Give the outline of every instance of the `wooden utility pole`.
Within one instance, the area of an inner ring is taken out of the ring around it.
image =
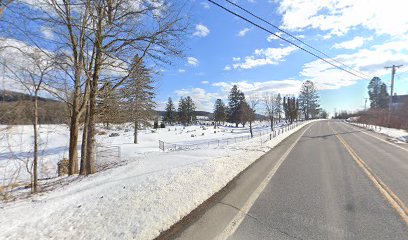
[[[394,79],[396,71],[396,69],[401,67],[404,65],[397,65],[399,66],[393,65],[391,66],[385,67],[385,69],[392,69],[391,81],[390,100],[389,104],[388,121],[388,127],[390,127],[390,123],[392,107],[392,101],[394,93]]]
[[[365,100],[365,104],[364,107],[365,105],[364,110],[365,112],[367,109],[367,102],[368,98],[364,98]]]

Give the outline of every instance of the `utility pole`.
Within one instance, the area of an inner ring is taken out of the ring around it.
[[[365,104],[364,111],[366,111],[367,107],[367,102],[368,98],[364,98],[365,100]]]
[[[399,66],[393,65],[391,66],[385,67],[385,69],[392,69],[391,81],[390,100],[389,104],[388,121],[388,127],[390,127],[390,123],[392,106],[392,101],[394,93],[394,79],[396,71],[396,69],[401,67],[404,65],[397,65]]]

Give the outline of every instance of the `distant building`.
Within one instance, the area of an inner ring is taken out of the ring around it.
[[[391,106],[392,108],[396,108],[396,109],[401,107],[404,103],[408,103],[408,95],[395,95],[393,96],[392,97],[392,101]]]

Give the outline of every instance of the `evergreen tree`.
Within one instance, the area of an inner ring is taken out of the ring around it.
[[[221,122],[225,122],[226,120],[227,115],[226,114],[226,107],[222,99],[217,99],[214,106],[214,110],[213,114],[214,116],[214,120],[216,124]]]
[[[389,94],[388,94],[386,85],[383,83],[379,77],[374,77],[370,82],[368,86],[368,91],[370,102],[370,107],[374,109],[382,108],[386,108],[388,106],[389,98]]]
[[[134,143],[138,143],[138,131],[141,127],[150,126],[151,124],[151,120],[154,119],[155,114],[154,109],[156,105],[155,100],[154,102],[155,95],[153,83],[154,83],[149,69],[147,69],[136,57],[133,62],[132,61],[133,66],[130,71],[129,79],[124,83],[122,90],[124,94],[125,101],[124,101],[128,115],[134,123]]]
[[[281,121],[282,107],[282,98],[280,94],[281,93],[278,93],[275,99],[275,111],[278,116],[278,120],[279,122]]]
[[[245,100],[245,96],[243,92],[240,91],[236,85],[235,84],[232,88],[228,97],[229,103],[228,102],[229,107],[228,108],[228,122],[235,123],[237,128],[241,118],[239,115],[240,114],[239,109],[241,105]]]
[[[169,97],[167,104],[166,103],[165,114],[163,120],[163,121],[168,123],[170,124],[174,124],[177,120],[177,115],[175,107],[173,102],[171,98]]]
[[[378,102],[380,108],[387,108],[389,103],[389,99],[390,97],[387,91],[387,87],[385,83],[382,83],[380,87],[379,102],[379,104]]]
[[[284,97],[283,100],[283,110],[285,115],[285,119],[287,123],[290,119],[290,114],[289,107],[288,103],[289,97]]]
[[[121,118],[121,112],[120,95],[117,90],[113,90],[111,85],[109,81],[105,85],[104,89],[98,94],[97,103],[97,107],[99,119],[101,121],[105,124],[107,128],[109,128],[109,124],[114,123],[116,123],[120,122]]]
[[[183,125],[187,125],[188,123],[188,117],[186,107],[185,99],[182,96],[179,101],[178,108],[178,118],[179,122]]]
[[[189,126],[190,125],[196,122],[196,116],[195,112],[196,108],[194,103],[191,97],[189,96],[187,96],[187,98],[185,100],[186,107],[185,108],[187,112],[188,122]]]
[[[307,120],[311,118],[315,118],[318,116],[320,108],[319,102],[319,98],[318,93],[315,87],[313,82],[309,80],[306,80],[302,85],[301,90],[299,96],[299,106],[301,110],[303,113],[305,119]]]
[[[186,125],[192,124],[192,123],[196,121],[195,110],[196,108],[194,103],[190,96],[188,96],[185,98],[181,97],[179,103],[178,110],[179,120],[181,124]]]
[[[238,120],[245,128],[246,123],[248,122],[252,123],[255,119],[255,114],[253,110],[251,108],[246,101],[243,101],[240,105],[237,112],[238,112]],[[252,132],[252,128],[250,128],[251,133]]]

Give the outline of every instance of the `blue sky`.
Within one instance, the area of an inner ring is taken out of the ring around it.
[[[186,9],[190,17],[190,29],[185,42],[185,56],[169,66],[159,66],[161,74],[157,78],[157,94],[158,108],[163,109],[169,96],[176,102],[183,96],[191,96],[195,102],[198,110],[212,111],[215,100],[220,97],[226,101],[230,89],[234,83],[248,96],[255,95],[259,97],[266,93],[280,93],[284,95],[297,95],[303,81],[308,80],[315,82],[320,94],[321,106],[332,114],[335,110],[355,110],[364,108],[364,100],[367,96],[368,79],[361,79],[344,72],[251,25],[204,0],[186,0]],[[393,64],[405,66],[397,71],[395,86],[395,92],[399,94],[408,94],[408,17],[405,0],[315,0],[235,0],[236,3],[285,30],[347,65],[369,76],[368,80],[377,75],[389,86],[391,71],[383,68]],[[13,43],[20,46],[26,44],[23,36],[5,37],[0,33],[0,45]],[[21,25],[41,33],[45,39],[52,39],[52,32],[44,26],[35,26],[22,22]],[[219,3],[246,16],[243,12],[222,0],[214,0]],[[15,53],[3,51],[0,55],[0,60],[7,58],[15,58]],[[36,0],[21,0],[28,4]],[[9,84],[8,88],[16,89],[15,85]],[[8,11],[5,16],[11,15],[13,11]]]
[[[235,83],[248,95],[262,96],[265,92],[270,92],[293,95],[298,93],[301,83],[308,79],[314,81],[319,89],[322,107],[330,112],[336,110],[352,110],[364,108],[364,99],[367,95],[368,80],[362,79],[340,71],[281,40],[270,37],[269,34],[239,19],[206,1],[195,0],[191,4],[192,32],[188,38],[186,57],[174,65],[165,69],[159,78],[158,99],[162,107],[169,96],[177,101],[180,96],[192,96],[200,110],[211,110],[216,98],[227,98],[229,88]],[[235,2],[295,35],[304,41],[351,67],[372,77],[378,76],[389,85],[390,79],[390,70],[385,70],[384,66],[395,64],[408,65],[408,18],[403,11],[386,6],[398,4],[381,1],[325,1],[321,0],[277,1],[241,0]],[[396,79],[395,90],[398,94],[408,94],[408,76],[406,67],[398,70]],[[217,0],[224,5],[239,12],[239,10],[221,0]]]

